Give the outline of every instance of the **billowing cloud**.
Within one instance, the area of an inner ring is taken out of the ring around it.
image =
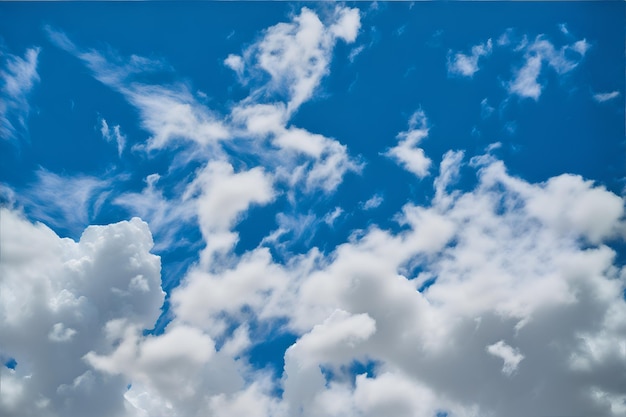
[[[128,328],[151,328],[159,315],[164,296],[160,286],[160,259],[149,252],[153,243],[147,225],[138,219],[105,226],[89,226],[77,242],[60,238],[45,225],[29,223],[19,212],[1,209],[3,260],[0,267],[2,272],[0,314],[0,352],[3,358],[12,357],[17,363],[14,370],[2,367],[2,395],[0,399],[0,409],[3,415],[12,416],[42,415],[47,416],[77,416],[87,414],[101,416],[123,415],[125,378],[108,378],[95,371],[81,358],[91,350],[106,351],[118,343],[119,333]]]

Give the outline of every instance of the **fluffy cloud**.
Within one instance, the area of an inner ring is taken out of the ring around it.
[[[404,168],[413,173],[420,178],[426,177],[432,161],[426,156],[423,149],[416,146],[428,136],[427,118],[422,110],[418,110],[413,114],[409,120],[409,129],[398,134],[399,143],[387,151],[386,155],[394,159],[401,164]]]
[[[491,54],[492,50],[492,40],[488,38],[487,42],[476,45],[471,48],[471,55],[467,55],[460,52],[455,53],[449,52],[447,68],[448,68],[448,73],[468,77],[472,77],[479,69],[478,62],[480,58]]]
[[[0,54],[4,59],[4,64],[0,71],[0,76],[2,99],[0,102],[0,137],[7,139],[11,138],[16,134],[17,130],[25,128],[30,108],[27,98],[35,83],[39,81],[39,76],[37,70],[38,57],[40,52],[40,47],[34,47],[26,50],[24,57],[17,56],[10,54]]]
[[[13,371],[3,367],[0,406],[3,415],[12,416],[40,415],[45,416],[75,416],[87,414],[101,416],[122,415],[124,408],[124,379],[102,377],[80,358],[90,351],[109,348],[117,342],[112,330],[126,327],[151,328],[159,315],[164,296],[160,286],[160,260],[149,252],[153,243],[147,225],[138,219],[106,226],[89,226],[78,242],[60,238],[45,225],[28,223],[18,212],[1,209],[3,261],[0,266],[2,272],[0,314],[0,352],[4,358],[14,358],[18,364]]]

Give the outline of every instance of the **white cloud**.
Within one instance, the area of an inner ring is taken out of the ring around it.
[[[481,57],[489,56],[492,51],[492,40],[488,38],[487,42],[476,45],[471,48],[471,55],[467,55],[460,52],[452,54],[452,51],[449,52],[447,69],[448,67],[448,73],[468,77],[472,77],[479,69],[478,62]]]
[[[2,367],[2,395],[0,399],[0,414],[15,417],[32,415],[63,416],[95,415],[100,416],[123,415],[124,401],[120,388],[127,382],[119,378],[104,378],[92,369],[80,358],[91,349],[104,349],[116,340],[106,339],[108,323],[117,320],[140,329],[152,327],[159,314],[165,296],[160,287],[160,259],[149,253],[152,241],[147,225],[137,219],[106,226],[92,226],[86,229],[79,242],[60,238],[45,225],[28,223],[18,212],[2,209],[0,214],[3,258],[0,269],[3,278],[0,284],[0,354],[18,361],[14,371]],[[147,292],[132,288],[131,281],[139,275],[146,282]]]
[[[510,376],[516,371],[520,362],[524,359],[524,355],[523,355],[516,349],[508,345],[502,340],[486,347],[488,353],[494,356],[501,358],[504,362],[502,369],[502,371],[505,375]]]
[[[2,407],[12,415],[27,415],[37,403],[56,413],[60,398],[84,398],[89,389],[103,386],[107,406],[124,407],[121,395],[129,381],[133,386],[125,395],[128,415],[227,415],[232,412],[274,413],[279,416],[350,415],[388,415],[429,416],[439,411],[461,416],[510,414],[512,404],[525,404],[520,410],[537,416],[550,410],[566,415],[574,413],[619,415],[604,407],[619,403],[620,378],[604,369],[626,370],[626,356],[619,346],[626,320],[626,305],[622,296],[626,275],[614,262],[615,252],[602,242],[624,225],[623,199],[581,178],[567,174],[536,185],[508,175],[503,164],[489,155],[470,159],[470,166],[479,170],[476,189],[462,192],[454,187],[464,155],[461,151],[445,154],[435,183],[436,195],[431,206],[406,205],[396,219],[405,226],[398,233],[373,227],[326,255],[314,249],[283,264],[276,263],[267,248],[259,247],[243,254],[193,266],[170,298],[173,320],[161,336],[141,336],[141,330],[155,321],[162,298],[158,285],[158,269],[151,254],[138,257],[154,268],[110,276],[111,265],[142,267],[123,251],[147,250],[150,244],[145,224],[137,221],[87,230],[79,244],[56,237],[48,228],[32,225],[3,210],[3,251],[12,262],[3,262],[3,297],[14,293],[3,312],[3,354],[17,358],[17,369],[28,373],[29,353],[41,346],[13,336],[27,319],[43,323],[32,332],[42,344],[83,345],[80,355],[64,349],[80,367],[42,398],[24,375],[3,370],[3,382],[12,396],[2,400]],[[265,181],[261,171],[235,173],[229,166],[208,166],[201,175],[202,181],[224,180],[233,192],[225,201],[214,185],[202,189],[206,228],[230,224],[254,202],[270,201],[271,189],[253,196]],[[280,318],[299,338],[286,352],[283,379],[251,370],[245,362],[246,350],[264,337],[244,324],[251,318],[265,324]],[[346,367],[355,362],[376,361],[371,374],[352,377]],[[106,317],[88,315],[85,303],[94,303]],[[76,273],[88,270],[101,280],[74,279]],[[41,280],[40,267],[63,281]],[[86,259],[98,259],[100,246],[107,257],[93,264]],[[277,386],[285,390],[281,397],[271,393]],[[435,280],[426,290],[418,291],[428,279]],[[516,384],[502,384],[502,373]],[[81,322],[95,319],[86,330]],[[47,315],[31,315],[43,308]],[[326,377],[319,368],[331,370]],[[56,369],[36,368],[45,373]]]
[[[359,45],[361,46],[356,47],[351,50],[349,55],[348,58],[351,63],[353,63],[358,55],[362,54],[361,53],[365,48],[365,46],[363,45]]]
[[[196,219],[197,211],[193,200],[182,198],[166,198],[163,193],[157,186],[160,179],[160,174],[151,174],[145,179],[146,185],[140,192],[126,192],[117,196],[112,200],[114,204],[121,206],[148,222],[154,235],[158,237],[155,249],[159,251],[166,249],[173,249],[181,245],[190,244],[178,234],[182,228],[191,224]]]
[[[0,137],[7,139],[14,137],[18,129],[25,129],[27,120],[30,110],[28,99],[29,94],[34,86],[40,79],[37,70],[38,58],[40,51],[40,47],[34,47],[26,50],[24,58],[6,53],[4,67],[0,69],[0,77],[2,97],[0,101]]]
[[[577,67],[586,53],[590,46],[585,39],[577,41],[570,45],[566,45],[557,50],[553,44],[540,35],[531,43],[527,45],[522,45],[517,49],[524,50],[524,65],[515,71],[514,79],[507,84],[508,92],[523,97],[531,98],[537,101],[541,94],[543,86],[537,81],[545,64],[559,75],[565,74]],[[574,51],[578,57],[571,56],[570,51]]]
[[[593,99],[597,102],[602,103],[611,100],[620,96],[620,92],[618,91],[612,91],[612,92],[593,94]]]
[[[482,119],[486,119],[490,117],[493,113],[495,109],[491,106],[489,104],[487,98],[484,98],[481,102],[481,117]]]
[[[382,204],[383,200],[383,196],[379,194],[375,194],[369,199],[364,202],[361,203],[361,208],[364,210],[370,210],[374,209],[378,207]]]
[[[121,157],[125,147],[126,141],[126,136],[121,133],[120,125],[114,125],[112,131],[107,122],[104,118],[100,118],[100,131],[104,139],[108,142],[112,142],[116,144],[118,151],[118,156]]]
[[[54,44],[79,58],[93,73],[96,79],[120,93],[140,111],[142,127],[153,135],[148,142],[148,149],[158,149],[182,140],[188,140],[204,146],[212,145],[216,142],[230,137],[228,130],[213,112],[198,102],[187,86],[181,83],[167,86],[147,84],[137,80],[142,74],[172,70],[165,62],[132,55],[127,60],[112,52],[106,55],[96,50],[83,50],[78,47],[63,33],[46,26],[45,29],[50,39]]]
[[[266,204],[274,199],[275,193],[271,177],[261,168],[257,167],[247,171],[235,172],[233,168],[229,163],[216,161],[210,163],[203,169],[199,173],[186,192],[185,199],[199,192],[196,202],[200,229],[207,245],[203,253],[203,258],[207,263],[214,254],[230,250],[237,240],[237,234],[230,231],[239,217],[253,204]]]
[[[360,25],[359,9],[337,7],[327,23],[322,22],[314,12],[306,8],[302,9],[299,15],[294,16],[292,22],[278,24],[267,29],[262,39],[245,50],[242,56],[230,55],[227,59],[227,65],[239,73],[246,70],[251,78],[255,72],[261,71],[270,75],[271,81],[252,93],[254,97],[275,93],[286,96],[287,108],[289,115],[299,108],[302,103],[310,99],[323,77],[327,75],[333,47],[338,38],[350,44],[355,41]]]
[[[542,57],[537,55],[532,55],[527,58],[523,67],[516,73],[515,78],[509,85],[509,92],[516,94],[522,97],[529,97],[537,100],[541,94],[542,86],[537,82],[542,66]]]
[[[400,163],[404,168],[413,173],[420,178],[427,176],[432,161],[426,156],[422,148],[417,146],[428,134],[427,120],[423,110],[417,110],[411,117],[409,121],[409,129],[396,135],[400,142],[395,146],[390,149],[384,154]]]
[[[326,214],[323,219],[324,221],[327,225],[332,227],[335,222],[343,213],[343,209],[340,207],[335,207],[332,211]]]
[[[24,208],[30,216],[52,226],[66,228],[71,232],[77,233],[89,224],[91,219],[97,214],[104,199],[108,197],[113,180],[83,175],[69,176],[63,176],[40,168],[36,173],[36,180],[28,187],[14,194],[16,204]]]

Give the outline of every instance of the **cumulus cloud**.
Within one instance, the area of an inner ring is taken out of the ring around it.
[[[25,129],[27,120],[30,110],[30,105],[28,101],[28,97],[35,84],[40,80],[37,70],[38,59],[40,51],[40,47],[33,47],[26,50],[23,58],[12,54],[0,54],[4,60],[3,65],[0,69],[0,76],[2,99],[0,102],[0,138],[9,139],[15,136],[19,129]]]
[[[113,330],[133,326],[140,329],[151,328],[159,315],[164,296],[160,286],[160,259],[149,253],[153,241],[146,224],[138,219],[105,226],[89,226],[78,241],[60,238],[45,225],[29,223],[19,212],[3,209],[0,214],[3,258],[0,268],[2,272],[0,314],[0,351],[3,357],[14,358],[17,364],[13,370],[3,367],[0,409],[3,415],[12,416],[42,415],[49,416],[77,416],[87,414],[101,416],[124,415],[124,378],[107,378],[94,371],[81,357],[94,349],[110,349],[117,341]]]
[[[472,77],[479,69],[479,58],[490,55],[492,51],[492,40],[488,38],[487,42],[476,45],[471,48],[471,54],[467,55],[460,52],[452,53],[452,51],[449,52],[447,66],[449,75],[450,74],[458,75],[466,77]]]
[[[409,129],[398,134],[399,143],[387,151],[385,155],[395,160],[407,170],[413,173],[420,178],[426,177],[432,161],[426,156],[423,149],[417,146],[421,141],[427,137],[428,133],[427,118],[422,110],[418,110],[413,114],[409,120]]]

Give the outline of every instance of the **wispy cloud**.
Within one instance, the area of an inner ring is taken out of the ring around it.
[[[602,93],[598,93],[593,95],[593,98],[596,102],[601,103],[614,99],[620,96],[620,92],[618,91],[611,91],[613,92]]]
[[[61,175],[42,168],[36,174],[36,180],[29,186],[15,194],[15,203],[25,209],[31,217],[39,220],[51,226],[68,230],[72,233],[76,233],[84,228],[98,213],[104,201],[110,195],[113,180],[84,175]]]
[[[197,101],[187,85],[180,83],[169,85],[153,85],[141,81],[142,74],[167,71],[172,72],[171,67],[164,61],[132,55],[127,59],[111,51],[107,55],[94,49],[84,50],[76,45],[62,32],[46,26],[45,29],[50,39],[54,44],[79,58],[90,68],[96,79],[124,95],[126,99],[138,109],[141,115],[141,125],[153,135],[148,142],[148,149],[161,148],[182,140],[192,141],[202,145],[210,145],[219,140],[229,138],[230,134],[218,116]]]
[[[167,249],[174,249],[189,242],[179,238],[178,233],[195,220],[197,213],[194,202],[181,198],[166,198],[161,190],[156,187],[161,177],[157,174],[150,174],[145,180],[146,186],[139,192],[125,192],[116,196],[113,200],[114,204],[125,208],[134,215],[139,216],[149,223],[152,233],[159,238],[154,250],[161,251]]]
[[[472,77],[479,69],[479,58],[490,55],[492,51],[492,40],[488,38],[487,42],[476,45],[471,48],[471,54],[467,55],[460,52],[453,53],[452,51],[449,51],[448,58],[448,73],[450,74],[459,75],[467,77]]]
[[[120,125],[116,125],[111,129],[105,119],[101,117],[100,122],[100,131],[103,137],[107,142],[111,142],[116,144],[118,151],[118,156],[121,157],[126,145],[126,136],[121,133]]]
[[[25,129],[27,120],[30,110],[30,105],[28,101],[29,94],[34,86],[40,79],[37,70],[38,58],[40,51],[40,47],[34,47],[26,50],[23,58],[19,56],[8,54],[2,56],[4,62],[0,70],[0,75],[2,98],[0,101],[0,138],[9,139],[15,136],[19,129]]]

